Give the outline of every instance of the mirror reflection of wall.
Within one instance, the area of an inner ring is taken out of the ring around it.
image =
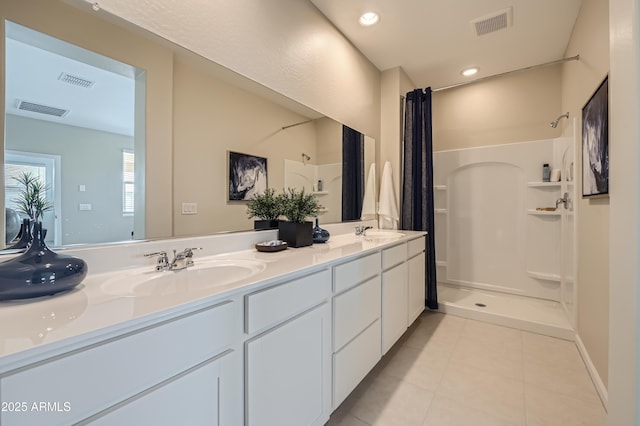
[[[135,197],[143,197],[144,191],[136,191],[134,143],[135,104],[137,76],[143,84],[144,73],[140,70],[11,22],[6,21],[5,47],[6,87],[5,96],[5,207],[15,209],[18,190],[15,177],[24,172],[35,173],[47,188],[48,200],[54,208],[43,216],[43,224],[47,231],[47,242],[55,246],[82,243],[100,243],[144,237],[144,228],[134,230],[134,213],[144,217],[144,201],[135,203]]]

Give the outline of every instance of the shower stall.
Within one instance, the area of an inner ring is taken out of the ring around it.
[[[576,124],[574,119],[571,135],[558,138],[457,150],[434,152],[434,181],[435,227],[439,309],[444,312],[573,340],[576,311],[575,255],[576,213],[572,205],[577,192],[574,177]],[[553,170],[551,182],[543,182],[543,164],[549,164]]]

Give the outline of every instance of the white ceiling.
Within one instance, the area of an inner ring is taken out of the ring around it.
[[[132,136],[134,127],[135,75],[137,71],[129,66],[12,23],[8,23],[6,45],[6,90],[5,99],[6,113],[64,124]],[[70,111],[65,116],[59,117],[33,112],[18,110],[17,105],[19,100]],[[62,73],[66,73],[96,82],[91,88],[85,88],[62,82],[59,78]]]
[[[471,79],[480,78],[563,58],[582,0],[362,0],[356,1],[334,0],[310,0],[380,71],[401,66],[416,86],[437,88],[469,80],[461,75],[461,70],[471,66],[479,67],[480,71]],[[513,12],[513,26],[481,36],[476,36],[471,21],[510,7]],[[370,9],[381,14],[381,22],[371,27],[363,27],[358,22],[359,15]]]

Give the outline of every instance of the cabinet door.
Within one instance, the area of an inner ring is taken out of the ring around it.
[[[329,419],[331,391],[330,387],[331,373],[331,314],[330,306],[327,302],[253,339],[246,344],[246,417],[245,424],[253,426],[295,426],[322,425]]]
[[[421,314],[425,307],[425,255],[424,252],[408,260],[408,273],[409,277],[408,290],[408,325],[411,325],[420,314]]]
[[[382,281],[382,353],[385,354],[407,329],[407,323],[408,311],[407,302],[408,298],[407,273],[407,264],[403,263],[387,271],[383,272]]]
[[[224,414],[225,407],[220,397],[226,393],[225,359],[236,355],[233,353],[221,358],[209,361],[166,383],[151,389],[140,396],[127,401],[113,410],[98,418],[87,419],[86,424],[99,425],[174,425],[182,424],[193,425],[207,425],[214,426],[224,424],[241,424],[241,420],[237,418],[232,423],[228,423],[228,418]]]

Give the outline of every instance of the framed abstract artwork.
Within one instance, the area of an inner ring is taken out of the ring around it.
[[[608,196],[609,190],[609,167],[608,142],[608,76],[599,86],[582,110],[582,191],[583,197],[597,197]]]
[[[228,151],[228,201],[242,201],[251,199],[253,195],[263,193],[267,187],[267,158],[235,152]]]

